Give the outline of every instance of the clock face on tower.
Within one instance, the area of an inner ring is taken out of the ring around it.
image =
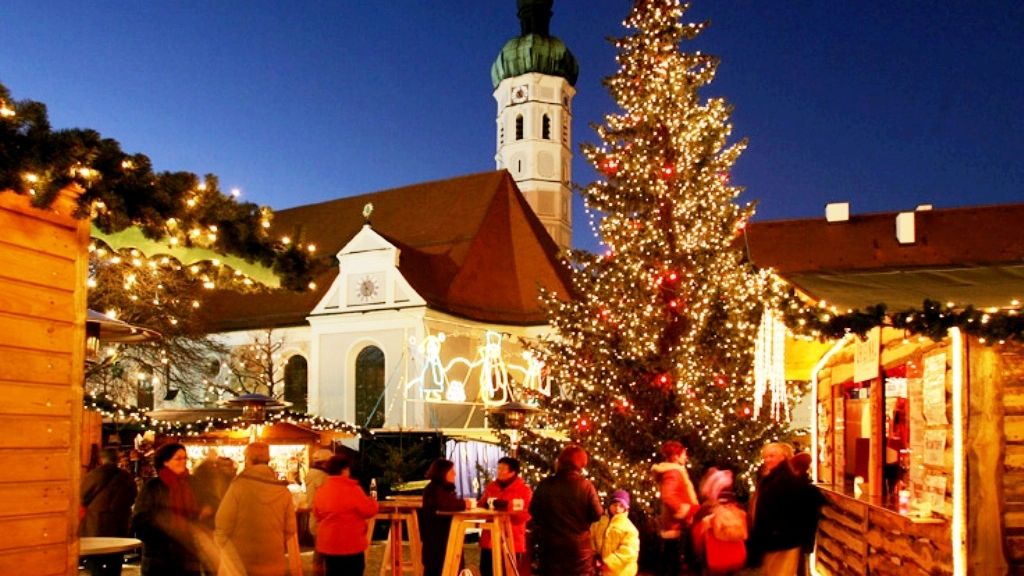
[[[528,99],[529,93],[529,89],[527,85],[519,85],[512,88],[511,97],[511,101],[514,103],[520,103],[524,102]]]
[[[379,303],[384,301],[382,290],[383,282],[383,274],[379,273],[367,273],[369,274],[354,275],[349,277],[349,301],[354,304],[364,304]]]

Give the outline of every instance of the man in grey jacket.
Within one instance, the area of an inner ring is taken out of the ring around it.
[[[250,576],[279,576],[286,573],[285,543],[296,535],[296,515],[292,496],[285,481],[279,481],[276,474],[268,465],[270,460],[269,447],[266,443],[256,442],[247,446],[245,452],[246,465],[244,470],[234,479],[224,496],[216,516],[215,540],[221,551],[221,574],[246,574]]]

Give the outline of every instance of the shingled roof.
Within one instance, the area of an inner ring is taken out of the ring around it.
[[[538,285],[564,295],[569,293],[569,277],[558,259],[558,249],[507,172],[502,170],[431,182],[277,211],[274,218],[274,233],[289,235],[305,243],[315,243],[319,251],[334,255],[351,240],[364,224],[363,206],[373,203],[372,229],[400,249],[399,271],[431,308],[469,319],[485,322],[520,325],[542,324],[547,320],[538,302]],[[304,325],[309,314],[338,275],[337,265],[316,280],[317,289],[300,295],[282,290],[248,295],[224,291],[215,294],[205,308],[209,330],[220,331]]]

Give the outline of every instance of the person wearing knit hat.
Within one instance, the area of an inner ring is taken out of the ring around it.
[[[630,507],[630,497],[628,492],[624,490],[616,490],[612,496],[611,504],[617,503],[623,506],[627,511]]]
[[[591,526],[591,540],[597,556],[596,560],[601,576],[635,576],[638,571],[638,562],[640,542],[638,530],[628,518],[628,512],[630,505],[630,494],[624,490],[616,490],[612,495],[608,508],[608,514]]]

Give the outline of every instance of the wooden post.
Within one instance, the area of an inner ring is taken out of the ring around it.
[[[65,192],[49,210],[33,209],[27,197],[0,191],[0,335],[0,395],[4,400],[0,405],[0,534],[0,574],[30,573],[40,575],[77,574],[80,445],[85,347],[87,248],[89,240],[89,221],[73,219],[74,195]]]

